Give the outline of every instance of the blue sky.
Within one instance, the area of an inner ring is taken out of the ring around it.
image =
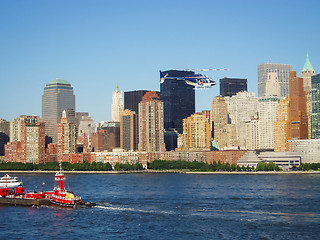
[[[96,122],[111,120],[112,91],[116,88],[117,82],[122,91],[127,91],[143,89],[160,90],[159,71],[179,68],[229,68],[229,72],[210,72],[204,73],[219,83],[219,79],[226,76],[231,77],[248,78],[248,91],[257,92],[257,64],[267,62],[291,64],[300,76],[308,51],[313,68],[319,73],[320,67],[320,18],[319,13],[320,3],[316,1],[233,1],[200,0],[194,1],[163,0],[159,1],[99,0],[84,1],[74,0],[37,1],[33,0],[0,1],[0,78],[1,84],[0,103],[0,117],[9,121],[23,114],[32,114],[41,115],[41,98],[45,85],[51,80],[57,78],[68,80],[73,87],[76,98],[76,111],[87,111]],[[212,99],[220,92],[218,85],[208,90],[196,90],[196,111],[207,109],[211,110]]]

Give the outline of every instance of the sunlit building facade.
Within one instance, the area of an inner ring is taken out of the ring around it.
[[[118,83],[115,91],[113,91],[113,95],[112,108],[112,121],[116,122],[120,122],[120,116],[124,109],[123,100],[123,95],[122,90],[121,92],[118,85]]]
[[[221,149],[233,147],[238,147],[238,143],[236,130],[236,126],[235,124],[231,124],[231,119],[229,118],[228,109],[228,105],[224,97],[220,96],[218,96],[213,99],[212,106],[212,117],[211,119],[213,123],[214,133],[214,140],[217,141]]]
[[[287,150],[287,134],[288,120],[288,116],[289,102],[287,98],[285,99],[281,99],[279,100],[278,109],[276,117],[276,121],[274,125],[274,130],[275,144],[274,151],[279,152],[283,152]]]
[[[204,113],[196,113],[183,120],[183,131],[184,149],[209,148],[210,146],[210,122],[209,120]]]
[[[274,137],[274,124],[276,120],[276,117],[278,109],[279,98],[275,96],[271,97],[265,97],[261,98],[258,100],[259,104],[259,149],[274,149],[275,144]]]
[[[57,151],[58,161],[62,161],[62,155],[66,153],[76,153],[76,148],[77,132],[76,125],[73,123],[69,123],[65,111],[63,111],[62,114],[61,122],[57,125]]]
[[[145,94],[142,100],[139,104],[139,140],[138,147],[139,151],[144,151],[149,152],[160,151],[165,150],[164,137],[164,110],[163,103],[160,98],[156,92],[150,91]]]
[[[45,122],[46,126],[46,135],[52,139],[53,143],[56,143],[57,139],[57,124],[60,123],[62,112],[64,110],[66,110],[69,119],[69,113],[73,115],[75,121],[75,96],[73,93],[73,89],[68,81],[60,79],[56,79],[49,82],[44,89],[44,93],[42,96],[42,115],[41,122]]]
[[[308,121],[306,103],[306,95],[303,86],[303,78],[296,77],[296,72],[292,71],[290,74],[290,83],[289,102],[288,117],[287,140],[296,139],[308,139]]]
[[[120,148],[127,150],[137,150],[138,148],[138,121],[136,113],[125,108],[124,112],[121,113],[120,118]]]

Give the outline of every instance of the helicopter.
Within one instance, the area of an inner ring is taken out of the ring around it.
[[[201,88],[205,89],[213,86],[217,83],[205,75],[193,72],[196,71],[226,71],[230,69],[179,69],[177,70],[170,70],[173,71],[183,71],[183,76],[170,76],[170,71],[166,71],[164,72],[160,71],[160,83],[163,84],[165,80],[181,80],[186,82],[187,84],[195,87],[195,89],[200,88]]]

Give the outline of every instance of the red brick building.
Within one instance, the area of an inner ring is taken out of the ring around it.
[[[91,147],[94,153],[95,152],[100,152],[106,150],[106,134],[107,130],[99,130],[95,133],[92,133],[91,136]]]
[[[20,162],[21,150],[21,142],[8,142],[5,146],[5,162]]]
[[[139,151],[144,151],[151,152],[160,151],[165,148],[164,139],[164,107],[163,103],[157,93],[153,91],[149,91],[143,96],[142,100],[139,104],[139,140],[138,147]]]
[[[308,139],[308,118],[307,113],[306,96],[303,85],[303,78],[297,77],[296,71],[291,71],[289,78],[289,104],[287,132],[287,140],[296,139]]]
[[[212,164],[214,160],[217,164],[220,160],[220,163],[225,163],[223,164],[229,163],[230,165],[233,164],[237,165],[237,161],[248,151],[246,150],[224,150],[222,151],[210,151],[206,152],[206,163],[211,164]]]

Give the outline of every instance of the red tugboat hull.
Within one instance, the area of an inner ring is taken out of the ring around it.
[[[50,203],[51,205],[55,205],[60,207],[73,208],[87,208],[92,207],[97,205],[95,203],[87,202],[81,202],[73,204],[59,203],[61,202],[52,201],[51,199]]]

